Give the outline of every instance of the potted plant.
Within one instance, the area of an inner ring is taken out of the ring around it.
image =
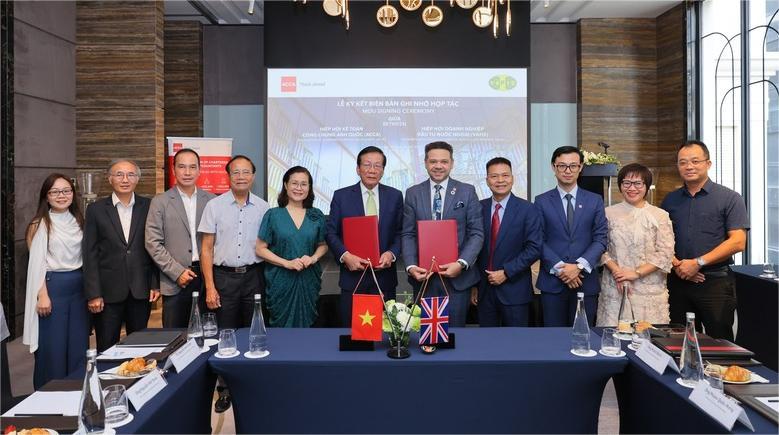
[[[607,177],[616,176],[618,172],[618,167],[620,163],[616,156],[604,153],[598,153],[582,150],[584,157],[584,165],[581,174],[583,176],[598,176]]]
[[[406,358],[411,354],[408,352],[409,338],[410,331],[420,332],[420,322],[421,310],[419,306],[413,304],[413,309],[407,305],[391,299],[385,302],[385,315],[383,319],[382,328],[387,334],[389,338],[391,347],[387,354],[392,358]]]

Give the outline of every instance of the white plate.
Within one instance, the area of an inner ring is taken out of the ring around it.
[[[589,353],[583,355],[581,354],[574,353],[573,350],[570,350],[570,353],[576,356],[581,357],[593,357],[597,355],[597,352],[591,349],[590,349]]]
[[[750,379],[746,381],[730,381],[723,378],[723,383],[732,384],[748,384],[753,382],[757,382],[753,379],[753,374],[750,370]]]
[[[99,373],[98,375],[100,379],[132,379],[141,378],[147,375],[156,369],[156,367],[148,371],[126,376],[117,374],[119,366],[117,366]]]
[[[619,353],[612,355],[604,353],[601,349],[598,353],[599,353],[604,356],[608,357],[617,358],[626,356],[626,354],[624,351],[620,350]]]
[[[613,335],[623,341],[631,341],[632,339],[632,333],[630,333],[618,332]]]
[[[218,351],[214,353],[214,356],[221,359],[227,359],[235,357],[240,355],[240,351],[236,350],[233,354],[227,355],[220,355]]]
[[[636,351],[640,348],[637,346],[636,346],[632,343],[627,346],[630,350]]]
[[[258,355],[253,355],[248,352],[248,351],[243,354],[244,357],[250,359],[258,359],[263,358],[271,354],[267,350],[262,353]]]
[[[211,338],[209,338],[204,340],[204,345],[210,347],[219,343],[219,339]]]

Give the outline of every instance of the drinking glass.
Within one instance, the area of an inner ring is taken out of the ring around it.
[[[634,330],[632,337],[631,343],[635,350],[638,350],[644,342],[650,341],[650,336],[649,329],[647,328],[640,331]]]
[[[122,421],[127,417],[129,413],[125,386],[121,384],[114,384],[103,389],[105,408],[105,424],[115,424]]]
[[[709,384],[713,388],[724,393],[723,378],[722,374],[719,368],[714,367],[706,366],[704,370],[704,378]]]
[[[765,263],[762,268],[762,272],[759,276],[763,278],[767,278],[772,279],[777,277],[777,276],[774,269],[774,265],[773,265],[769,263]]]
[[[211,338],[217,335],[218,331],[218,327],[216,318],[215,313],[210,312],[202,314],[202,322],[204,334],[204,338]]]
[[[618,354],[621,350],[620,340],[617,334],[617,330],[614,328],[604,328],[601,343],[601,352],[604,354],[613,356]]]
[[[237,347],[235,333],[235,329],[225,329],[219,332],[218,354],[222,356],[229,356],[234,355],[237,351]]]

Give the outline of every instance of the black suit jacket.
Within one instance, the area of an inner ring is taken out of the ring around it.
[[[87,208],[83,242],[83,262],[84,292],[87,300],[102,297],[105,303],[115,303],[125,301],[130,293],[136,299],[149,299],[149,289],[159,289],[159,277],[157,269],[145,248],[145,224],[151,200],[147,198],[135,195],[135,203],[133,207],[131,224],[129,234],[129,241],[125,241],[118,212],[113,204],[110,196],[93,203]]]

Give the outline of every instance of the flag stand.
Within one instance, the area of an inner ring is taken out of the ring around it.
[[[437,274],[440,280],[445,293],[448,298],[449,294],[447,287],[438,267],[436,256],[432,256],[431,264],[424,282],[414,301],[414,305],[419,305],[419,304],[427,289],[431,278],[433,274]],[[455,333],[448,333],[448,341],[437,343],[435,346],[429,345],[420,346],[421,351],[426,354],[431,354],[435,352],[437,347],[443,349],[451,349],[455,348]]]
[[[339,351],[371,351],[375,350],[375,345],[373,341],[353,340],[351,334],[339,335]],[[353,291],[352,296],[356,293],[368,269],[370,269],[372,277],[382,301],[382,314],[386,311],[384,295],[379,285],[370,259],[368,259],[369,263],[367,267],[363,271]]]

